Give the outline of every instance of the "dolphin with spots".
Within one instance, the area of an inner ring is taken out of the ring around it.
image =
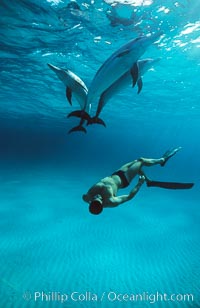
[[[79,104],[81,108],[84,108],[86,99],[87,97],[88,89],[84,82],[75,74],[71,71],[67,69],[62,69],[55,66],[51,64],[48,64],[49,68],[53,71],[55,72],[59,79],[63,82],[66,87],[66,96],[71,106],[72,104],[72,96],[74,97]]]
[[[131,85],[132,83],[132,79],[131,70],[133,73],[133,70],[137,70],[137,79],[136,81],[138,89],[138,94],[141,92],[143,85],[142,77],[147,71],[153,68],[154,64],[161,60],[159,59],[161,58],[154,59],[149,58],[145,59],[139,60],[132,66],[132,68],[125,73],[106,90],[101,94],[98,104],[95,116],[94,117],[89,119],[88,124],[95,124],[93,123],[101,124],[105,126],[105,124],[103,120],[99,118],[99,115],[105,105],[114,95],[118,93],[124,88]]]
[[[122,76],[105,91],[102,94],[99,101],[96,113],[94,117],[90,117],[86,111],[87,117],[81,118],[79,125],[71,129],[69,132],[70,133],[74,131],[82,131],[86,133],[86,129],[83,126],[86,118],[87,122],[87,125],[97,123],[105,125],[104,121],[98,118],[99,115],[105,105],[112,97],[123,89],[127,86],[131,85],[132,81],[132,77],[130,73],[130,69]],[[50,64],[48,65],[57,75],[67,88],[70,88],[77,101],[79,102],[81,109],[84,106],[87,94],[87,88],[82,80],[76,75],[72,72],[68,70],[64,70]],[[142,77],[146,71],[152,68],[154,64],[160,60],[160,58],[156,59],[147,59],[139,60],[132,66],[137,67],[138,73],[138,80],[137,78],[138,95],[142,89]],[[68,99],[71,105],[72,100],[71,96]],[[65,90],[68,94],[69,90]],[[83,85],[85,90],[82,89]],[[88,111],[91,108],[87,108]],[[74,112],[70,113],[73,114]],[[81,111],[84,112],[84,110]]]
[[[115,82],[129,70],[132,78],[132,83],[134,87],[138,79],[138,69],[136,64],[135,66],[132,64],[136,63],[150,45],[158,39],[162,34],[161,30],[160,32],[153,34],[149,36],[142,36],[132,40],[120,48],[109,57],[103,64],[97,72],[93,79],[89,88],[86,102],[84,110],[78,110],[73,112],[68,116],[76,116],[82,118],[88,118],[85,112],[86,106],[94,106],[98,103],[103,92],[105,91]]]
[[[86,118],[90,108],[86,105],[86,101],[87,97],[88,89],[84,82],[75,74],[71,71],[67,69],[62,69],[51,64],[48,64],[49,68],[53,71],[55,72],[58,77],[64,84],[66,88],[66,97],[70,105],[72,105],[72,101],[74,101],[78,102],[82,110],[85,110],[86,114],[85,113],[84,118]],[[86,132],[86,129],[83,127],[84,119],[81,119],[79,125],[71,129],[69,132],[77,131],[81,131]],[[89,114],[88,116],[88,121],[89,119]]]

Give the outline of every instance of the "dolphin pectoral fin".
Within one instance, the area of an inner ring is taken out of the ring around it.
[[[87,124],[87,125],[96,124],[100,124],[104,126],[105,128],[106,126],[105,122],[101,119],[97,117],[92,117],[94,118],[90,118],[90,119]]]
[[[118,57],[122,57],[130,52],[130,49],[127,49],[123,51],[116,56]]]
[[[134,87],[138,79],[139,73],[138,64],[135,62],[133,66],[132,66],[130,71],[132,78],[132,87]]]
[[[74,111],[68,114],[67,118],[68,116],[68,118],[73,116],[78,117],[85,120],[90,121],[91,117],[90,116],[86,111],[82,110],[76,110],[78,111]]]
[[[71,106],[72,104],[72,100],[71,102],[72,96],[72,90],[68,87],[66,87],[66,96],[70,104]]]
[[[141,91],[143,86],[143,82],[141,76],[137,81],[138,91],[137,93],[138,95]]]
[[[68,135],[69,134],[73,132],[76,132],[80,131],[86,133],[87,133],[86,129],[81,125],[79,125],[75,127],[68,131]]]

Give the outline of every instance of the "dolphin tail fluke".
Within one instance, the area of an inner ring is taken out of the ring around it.
[[[88,123],[87,124],[87,125],[96,124],[100,124],[104,126],[105,128],[106,126],[106,125],[104,121],[98,117],[95,116],[95,117],[89,119]]]
[[[83,119],[87,121],[90,121],[91,117],[90,116],[86,111],[82,110],[76,110],[78,111],[74,111],[68,114],[67,118],[68,116],[68,118],[73,116],[76,117]]]
[[[70,130],[69,131],[68,133],[71,134],[69,133],[81,131],[82,132],[87,133],[86,129],[81,125],[77,125],[79,126],[74,127]]]

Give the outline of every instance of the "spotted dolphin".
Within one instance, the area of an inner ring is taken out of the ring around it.
[[[82,131],[86,133],[86,129],[83,126],[85,118],[89,124],[97,123],[105,125],[105,123],[100,119],[98,117],[103,108],[108,101],[112,97],[117,93],[121,91],[124,87],[129,86],[132,82],[132,77],[129,68],[129,70],[114,83],[105,91],[102,94],[99,101],[96,113],[94,117],[90,117],[86,111],[87,117],[88,118],[82,117],[79,125],[71,129],[69,132],[70,133],[74,131]],[[84,106],[87,94],[87,88],[84,82],[76,75],[72,72],[68,70],[64,70],[50,64],[48,65],[57,75],[61,81],[65,84],[66,88],[70,88],[80,105],[79,107],[84,108]],[[138,71],[138,80],[137,78],[138,95],[142,89],[142,77],[146,71],[152,68],[154,64],[160,60],[160,58],[156,59],[147,59],[139,60],[135,63],[131,69],[133,70],[133,67],[137,67]],[[81,113],[85,111],[82,108]],[[83,84],[85,89],[83,92]],[[86,110],[90,110],[87,107]],[[71,98],[70,103],[71,105]],[[73,114],[74,112],[70,113]]]
[[[75,74],[71,71],[67,69],[62,69],[55,66],[51,64],[48,64],[49,68],[53,71],[55,72],[59,79],[63,82],[66,87],[66,96],[71,106],[72,104],[72,96],[74,96],[76,100],[79,104],[81,108],[84,108],[86,99],[87,97],[88,89],[84,82]]]
[[[48,64],[49,68],[53,71],[55,72],[59,79],[63,82],[66,87],[66,96],[71,106],[74,99],[80,104],[81,109],[86,111],[86,115],[83,116],[87,119],[87,115],[89,112],[89,107],[86,106],[86,101],[87,97],[88,89],[84,82],[75,74],[71,71],[67,69],[62,69],[51,64]],[[86,130],[82,125],[85,119],[81,119],[79,125],[71,129],[69,132],[77,131],[79,130],[85,132],[86,132]]]
[[[132,77],[133,87],[136,83],[138,78],[138,71],[137,66],[133,67],[133,64],[136,63],[150,45],[158,39],[162,34],[161,30],[160,32],[153,34],[149,36],[142,36],[134,39],[124,45],[111,55],[103,64],[97,72],[93,79],[89,88],[86,102],[84,110],[85,110],[86,106],[92,106],[98,104],[101,94],[107,89],[124,74],[129,70]],[[68,116],[84,117],[85,113],[83,113],[81,109],[77,111],[75,111]]]
[[[132,78],[131,71],[133,72],[134,69],[136,69],[138,73],[137,80],[136,82],[138,87],[138,94],[141,92],[143,84],[142,80],[142,76],[150,69],[152,68],[154,64],[158,62],[161,58],[154,59],[148,58],[146,59],[139,60],[132,66],[133,67],[124,74],[107,89],[101,94],[98,104],[95,116],[88,121],[88,124],[98,123],[99,124],[105,125],[104,121],[98,118],[98,117],[106,103],[107,103],[109,99],[119,92],[124,88],[132,84]]]
[[[91,103],[107,89],[120,77],[125,73],[132,67],[133,63],[136,63],[139,58],[143,55],[146,50],[154,41],[160,37],[162,33],[158,32],[149,36],[142,36],[132,40],[120,48],[109,57],[103,64],[97,72],[93,80],[90,85],[87,97],[87,103]],[[135,84],[138,78],[136,70],[130,72],[133,79],[133,85]]]

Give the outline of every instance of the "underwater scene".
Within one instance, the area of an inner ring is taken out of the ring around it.
[[[103,307],[120,307],[200,308],[200,169],[200,13],[200,2],[196,0],[87,0],[83,1],[67,0],[2,0],[0,4],[0,63],[1,67],[0,84],[0,274],[0,308],[50,307]]]

